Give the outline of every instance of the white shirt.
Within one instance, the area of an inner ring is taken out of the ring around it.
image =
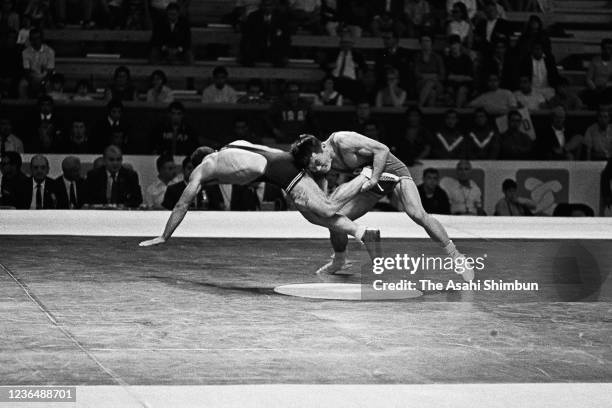
[[[24,153],[24,149],[22,141],[14,135],[10,134],[5,140],[4,144],[5,150],[6,151],[14,151],[18,153],[23,154]]]
[[[219,89],[213,84],[204,89],[202,96],[202,103],[236,103],[238,97],[236,91],[230,86],[226,84],[223,88]]]
[[[538,60],[532,58],[533,75],[532,84],[532,88],[545,88],[549,87],[547,75],[547,69],[545,64],[544,57]]]
[[[487,42],[491,42],[491,40],[492,34],[498,20],[498,18],[497,18],[493,20],[487,20],[486,25],[486,38]]]
[[[70,193],[71,185],[75,185],[74,186],[75,199],[77,200],[78,203],[78,198],[76,184],[74,181],[71,181],[62,176],[62,179],[66,190],[69,206],[70,204]]]
[[[356,67],[350,50],[346,51],[341,50],[338,55],[335,67],[333,71],[333,76],[338,78],[342,77],[346,77],[355,80],[356,78]],[[344,68],[341,73],[342,65],[344,59]]]
[[[36,209],[36,203],[37,187],[37,183],[33,178],[32,180],[32,185],[33,185],[31,201],[30,209]],[[41,201],[41,209],[44,208],[45,183],[46,183],[44,179],[40,184],[40,191],[42,200]]]
[[[562,129],[560,130],[553,127],[553,130],[558,142],[560,147],[564,147],[566,142],[565,140],[564,129]]]
[[[156,209],[161,209],[163,208],[162,204],[164,199],[165,194],[169,184],[173,184],[176,180],[176,179],[167,184],[158,178],[156,181],[147,187],[145,197],[145,202],[148,207]]]
[[[454,178],[446,177],[441,180],[440,185],[447,193],[450,203],[450,209],[452,214],[477,214],[477,208],[482,207],[482,194],[480,189],[476,183],[471,179],[469,187],[467,187]]]
[[[518,102],[524,106],[527,110],[531,112],[540,109],[542,104],[546,102],[546,98],[539,92],[533,91],[529,94],[525,94],[520,91],[516,91],[514,94]]]

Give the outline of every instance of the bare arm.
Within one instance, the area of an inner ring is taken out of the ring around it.
[[[363,190],[367,190],[373,187],[377,184],[386,164],[387,159],[390,153],[389,149],[386,145],[355,132],[338,132],[334,134],[334,139],[340,152],[353,152],[361,156],[373,156],[372,171],[371,179],[363,185]]]
[[[203,167],[202,164],[192,172],[189,182],[175,206],[166,224],[164,231],[161,236],[153,239],[141,242],[139,246],[150,246],[160,244],[166,242],[172,235],[183,220],[191,204],[197,196],[201,189],[201,183]]]

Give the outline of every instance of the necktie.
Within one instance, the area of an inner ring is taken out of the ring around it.
[[[69,202],[70,200],[69,207],[70,209],[77,208],[77,203],[75,187],[75,183],[73,182],[71,182],[70,187],[70,191]]]
[[[116,204],[118,200],[118,184],[116,179],[117,177],[116,173],[112,174],[111,193],[111,198],[110,203],[112,204]]]
[[[43,208],[43,204],[42,193],[41,183],[37,183],[36,186],[36,208],[37,210]]]
[[[342,60],[338,76],[340,78],[344,76],[345,66],[346,68],[347,53],[346,51],[342,51],[343,57],[342,55]]]

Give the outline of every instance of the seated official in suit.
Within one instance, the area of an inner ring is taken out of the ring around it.
[[[49,169],[49,163],[46,157],[39,155],[34,155],[30,162],[30,169],[32,176],[26,180],[18,187],[17,200],[17,209],[30,209],[34,210],[45,209],[55,209],[57,199],[55,193],[55,184],[54,180],[48,177]]]
[[[0,171],[0,206],[13,207],[17,207],[17,199],[18,187],[25,184],[28,180],[28,177],[21,171],[22,163],[22,159],[19,153],[12,151],[6,151],[1,154]]]
[[[58,209],[80,209],[87,201],[85,179],[81,175],[81,162],[77,157],[69,156],[62,161],[62,175],[55,179],[56,186],[57,206]]]
[[[137,207],[141,205],[143,200],[142,193],[137,173],[122,166],[122,153],[121,149],[113,145],[109,145],[104,151],[104,166],[90,171],[87,176],[86,182],[88,202],[93,205],[115,205],[119,207]]]

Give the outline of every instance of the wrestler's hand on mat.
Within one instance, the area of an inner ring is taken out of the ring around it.
[[[143,247],[147,247],[162,244],[166,242],[166,240],[162,237],[156,237],[156,238],[140,242],[139,245],[139,246]]]

